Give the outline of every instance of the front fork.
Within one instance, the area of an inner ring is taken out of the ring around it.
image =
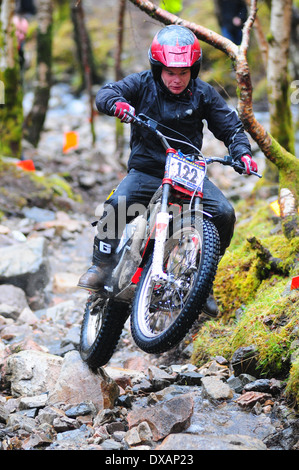
[[[166,242],[170,216],[168,210],[168,204],[170,193],[172,187],[169,183],[163,184],[161,207],[156,217],[155,240],[153,253],[152,272],[151,277],[155,282],[160,281],[167,281],[167,274],[163,270],[164,251],[165,243]],[[201,197],[195,197],[194,206],[195,206],[195,210],[199,208],[201,200]]]

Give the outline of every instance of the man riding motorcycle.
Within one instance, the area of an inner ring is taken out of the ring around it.
[[[165,27],[156,34],[149,49],[150,70],[132,74],[117,82],[107,84],[98,91],[96,98],[96,106],[99,111],[111,116],[115,116],[125,123],[130,123],[132,119],[126,114],[127,110],[132,115],[143,113],[163,125],[177,132],[173,133],[168,128],[167,135],[178,139],[178,133],[185,136],[198,148],[202,148],[203,132],[203,119],[207,122],[209,128],[216,138],[224,142],[234,160],[242,162],[244,166],[244,172],[257,171],[257,164],[252,160],[250,144],[241,123],[235,111],[228,107],[225,101],[213,87],[198,78],[202,56],[201,48],[198,40],[191,30],[176,24]],[[152,138],[146,129],[131,125],[130,154],[128,165],[128,174],[105,203],[103,215],[97,225],[98,232],[94,240],[92,266],[79,278],[78,286],[96,292],[101,291],[118,260],[115,251],[125,224],[134,218],[134,214],[129,215],[129,208],[136,204],[142,204],[146,207],[161,183],[164,175],[165,159],[165,151],[159,141]],[[235,216],[234,209],[222,193],[209,179],[205,176],[203,207],[205,211],[212,215],[212,220],[218,230],[220,238],[220,255],[223,255],[231,240],[234,230]],[[211,293],[203,311],[214,318],[218,315],[218,309],[215,299]],[[119,217],[119,206],[121,200],[126,217]],[[181,150],[185,150],[182,143]]]

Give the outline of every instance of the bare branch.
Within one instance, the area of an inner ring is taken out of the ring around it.
[[[161,22],[166,25],[172,24],[176,24],[187,27],[201,40],[220,50],[234,60],[236,57],[238,50],[238,46],[228,39],[207,28],[185,20],[158,7],[148,0],[130,0],[130,2],[153,18]]]
[[[249,45],[251,29],[256,18],[257,12],[257,0],[251,0],[250,12],[246,21],[243,28],[243,32],[242,41],[240,47],[240,53],[245,55],[246,56]]]

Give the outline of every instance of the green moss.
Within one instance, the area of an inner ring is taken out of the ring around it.
[[[286,395],[293,400],[298,404],[299,402],[299,355],[296,360],[293,363],[290,372],[289,378],[286,389]]]
[[[60,175],[54,175],[49,177],[45,176],[40,176],[33,172],[26,172],[17,167],[13,164],[4,162],[0,160],[0,208],[3,212],[16,213],[25,206],[30,206],[45,207],[50,205],[59,208],[60,201],[56,196],[64,196],[79,202],[81,201],[80,195],[74,194],[69,185]]]
[[[0,71],[0,80],[4,83],[5,93],[5,104],[0,105],[0,131],[1,135],[0,146],[0,153],[4,155],[12,155],[19,158],[21,154],[21,143],[22,133],[23,117],[22,100],[23,94],[20,79],[19,65],[16,63],[15,68],[8,68],[3,72]]]
[[[271,210],[265,201],[241,201],[237,206],[238,221],[232,243],[220,263],[214,286],[214,293],[219,305],[221,316],[219,320],[205,322],[194,341],[194,350],[192,360],[196,365],[201,365],[217,355],[221,355],[231,360],[233,353],[240,347],[254,345],[258,352],[258,365],[260,375],[281,378],[287,381],[289,393],[294,395],[294,388],[298,381],[298,365],[291,363],[292,346],[298,337],[299,321],[298,317],[299,305],[299,290],[290,290],[291,279],[298,274],[296,266],[299,252],[299,237],[289,240],[278,230]],[[270,251],[272,256],[281,260],[279,267],[288,275],[280,275],[266,269],[264,277],[260,275],[259,266],[260,260],[255,249],[253,249],[246,239],[256,235],[261,241],[262,245]],[[275,235],[271,235],[271,231],[276,226]],[[294,398],[298,399],[298,391]]]
[[[288,78],[281,77],[280,82],[281,89],[279,97],[275,101],[270,90],[268,95],[270,103],[272,103],[273,110],[270,115],[270,131],[274,138],[288,151],[293,154],[295,154],[295,135],[290,104],[290,90]]]

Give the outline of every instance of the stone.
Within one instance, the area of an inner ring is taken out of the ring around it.
[[[241,407],[245,408],[249,407],[249,408],[254,406],[257,402],[262,403],[264,403],[267,399],[272,397],[272,395],[267,393],[258,392],[252,391],[248,391],[244,393],[240,396],[240,397],[236,399],[236,403],[238,403]]]
[[[170,434],[161,444],[156,447],[156,451],[177,450],[189,450],[187,451],[196,450],[267,450],[266,446],[260,439],[245,435],[211,435],[207,434],[203,435],[196,435],[179,433],[181,434]]]
[[[78,274],[67,272],[59,272],[54,274],[53,281],[53,292],[56,293],[64,293],[77,290],[78,288],[77,286],[80,275]]]
[[[124,439],[126,443],[130,446],[135,446],[141,443],[140,437],[138,432],[137,427],[134,427],[131,429],[125,434]]]
[[[269,379],[259,379],[255,381],[245,385],[244,388],[245,391],[252,391],[265,392],[270,393],[270,391],[271,383]]]
[[[226,379],[230,376],[230,372],[228,367],[227,365],[223,365],[219,363],[215,360],[213,360],[204,365],[199,369],[198,368],[198,373],[199,373],[205,376],[217,376],[217,377]]]
[[[203,375],[197,372],[182,372],[178,374],[178,377],[176,381],[178,384],[185,385],[201,385],[201,382]]]
[[[232,376],[228,378],[227,383],[236,393],[241,393],[244,387],[242,382],[239,377]]]
[[[35,312],[40,318],[40,316],[44,316],[49,320],[53,320],[53,322],[57,322],[65,319],[67,315],[71,312],[75,310],[76,306],[74,301],[72,300],[68,300],[66,301],[60,302],[56,305],[49,307],[50,308],[41,309]]]
[[[137,426],[137,428],[138,432],[142,443],[147,443],[151,441],[153,436],[152,432],[149,425],[146,421],[142,422]]]
[[[55,419],[60,418],[63,414],[62,410],[59,410],[59,409],[52,406],[46,406],[46,407],[40,410],[36,419],[36,423],[37,422],[39,426],[47,424],[52,426],[54,422]]]
[[[233,355],[231,362],[234,371],[234,375],[237,376],[244,373],[255,376],[258,376],[257,363],[257,351],[255,346],[249,346],[245,347],[241,347],[236,350]]]
[[[11,382],[11,393],[15,396],[33,396],[48,392],[54,388],[62,366],[63,358],[40,351],[32,350],[25,350],[11,355],[7,360],[6,371],[6,381]]]
[[[48,399],[48,397],[47,393],[43,393],[45,394],[38,395],[31,397],[21,397],[19,406],[20,410],[24,409],[22,410],[33,408],[40,408],[45,407]]]
[[[225,383],[216,377],[213,377],[207,376],[202,378],[202,382],[203,392],[205,396],[212,400],[224,400],[229,399],[233,397],[233,390]]]
[[[19,412],[18,412],[11,414],[8,418],[6,425],[7,430],[10,431],[15,431],[20,429],[26,431],[30,433],[34,432],[36,428],[36,424],[35,419],[26,416]]]
[[[65,412],[66,416],[70,417],[71,418],[75,418],[78,416],[85,416],[90,414],[94,414],[95,410],[93,404],[85,403],[81,403],[77,405],[70,408]]]
[[[112,408],[119,394],[119,389],[116,383],[105,373],[103,369],[99,369],[98,373],[93,373],[82,360],[78,351],[71,351],[65,355],[57,380],[49,396],[49,403],[54,404],[58,402],[63,402],[68,404],[75,405],[84,401],[89,401],[93,403],[97,411],[104,408]]]
[[[157,441],[165,437],[172,432],[179,432],[186,429],[190,424],[194,404],[192,396],[190,394],[186,394],[171,399],[167,401],[149,408],[134,410],[129,413],[127,418],[130,429],[144,421],[148,423],[151,429],[153,436],[153,440]]]
[[[24,309],[28,307],[27,299],[23,290],[22,289],[11,284],[0,285],[0,315],[5,316],[3,317],[10,318],[16,320]]]
[[[49,273],[49,269],[47,257],[47,240],[43,237],[37,237],[28,240],[22,243],[17,243],[8,247],[0,248],[0,283],[11,284],[24,290],[27,296],[34,296],[38,292],[42,292],[50,280]]]

